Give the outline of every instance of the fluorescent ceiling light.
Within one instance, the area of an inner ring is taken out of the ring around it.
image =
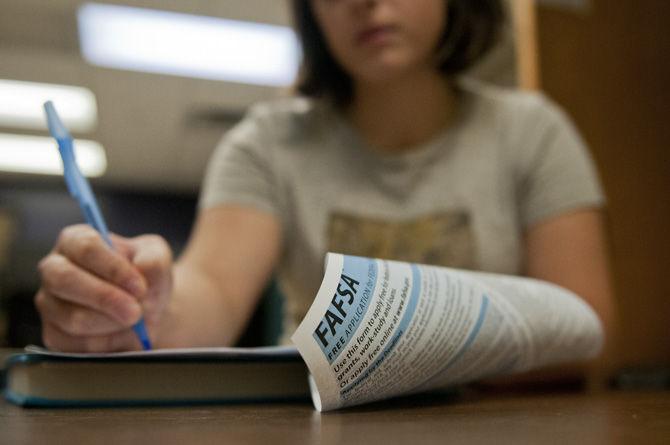
[[[293,82],[298,70],[300,52],[295,35],[290,28],[282,26],[239,21],[141,8],[87,3],[80,7],[78,13],[79,35],[82,54],[89,63],[105,67],[245,83],[278,86],[288,85]]]
[[[46,129],[46,121],[43,109],[43,103],[49,100],[53,101],[65,125],[72,131],[88,132],[94,129],[97,122],[97,108],[95,96],[89,89],[83,87],[0,79],[0,126],[24,128]]]
[[[0,133],[0,170],[11,172],[62,175],[63,169],[56,141],[50,137],[28,136],[24,135],[4,134]],[[84,175],[93,177],[100,176],[106,171],[107,163],[104,149],[100,143],[93,141],[76,139],[73,144],[77,163]]]

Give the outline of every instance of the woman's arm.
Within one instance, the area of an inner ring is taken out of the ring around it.
[[[525,236],[526,275],[535,278],[555,283],[572,291],[581,297],[595,310],[603,325],[605,340],[605,348],[598,358],[589,363],[578,363],[554,366],[507,377],[498,378],[484,382],[483,387],[499,389],[520,387],[553,385],[578,381],[592,388],[601,388],[612,366],[612,352],[615,343],[617,327],[606,240],[602,211],[594,209],[585,209],[561,215],[541,222],[529,228]]]
[[[227,205],[204,210],[199,216],[186,249],[174,268],[174,286],[172,296],[159,324],[157,336],[157,346],[164,347],[221,345],[232,345],[242,333],[258,302],[260,294],[265,287],[278,261],[281,249],[281,230],[279,222],[273,215],[250,208]]]
[[[605,346],[599,357],[588,364],[565,367],[556,367],[549,371],[537,373],[534,378],[555,378],[575,376],[588,378],[591,385],[601,386],[611,369],[617,334],[617,317],[612,285],[607,241],[602,211],[595,209],[584,209],[558,216],[539,223],[529,229],[526,234],[526,275],[555,283],[574,292],[585,300],[595,311],[602,322],[605,340]]]
[[[566,214],[538,223],[527,231],[525,239],[526,252],[526,275],[555,283],[572,291],[583,298],[595,311],[603,324],[606,342],[612,342],[616,330],[615,309],[610,273],[608,253],[602,212],[594,209],[587,209]]]

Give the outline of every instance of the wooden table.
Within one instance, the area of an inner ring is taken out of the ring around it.
[[[450,395],[418,396],[320,415],[308,403],[252,405],[177,407],[90,409],[24,409],[0,402],[0,444],[87,444],[91,443],[232,444],[244,443],[269,445],[303,443],[389,445],[399,443],[418,445],[434,443],[557,444],[565,445],[633,443],[637,445],[656,444],[670,444],[670,392],[607,392],[588,394],[581,392],[496,394],[472,392]]]

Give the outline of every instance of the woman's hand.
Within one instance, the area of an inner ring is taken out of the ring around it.
[[[132,327],[143,316],[150,336],[155,335],[157,325],[166,306],[172,290],[172,253],[165,239],[155,235],[145,235],[133,238],[128,238],[112,235],[114,250],[110,249],[94,229],[86,225],[74,225],[66,228],[62,231],[54,248],[39,264],[42,284],[34,299],[42,321],[42,332],[44,344],[52,350],[94,352],[142,349]]]

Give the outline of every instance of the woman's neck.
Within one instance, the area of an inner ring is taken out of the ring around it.
[[[456,105],[455,91],[451,83],[438,73],[432,72],[419,72],[382,84],[358,83],[355,88],[354,99],[347,113],[353,124],[361,134],[366,143],[378,150],[386,152],[402,152],[428,141],[443,130],[452,120]]]

